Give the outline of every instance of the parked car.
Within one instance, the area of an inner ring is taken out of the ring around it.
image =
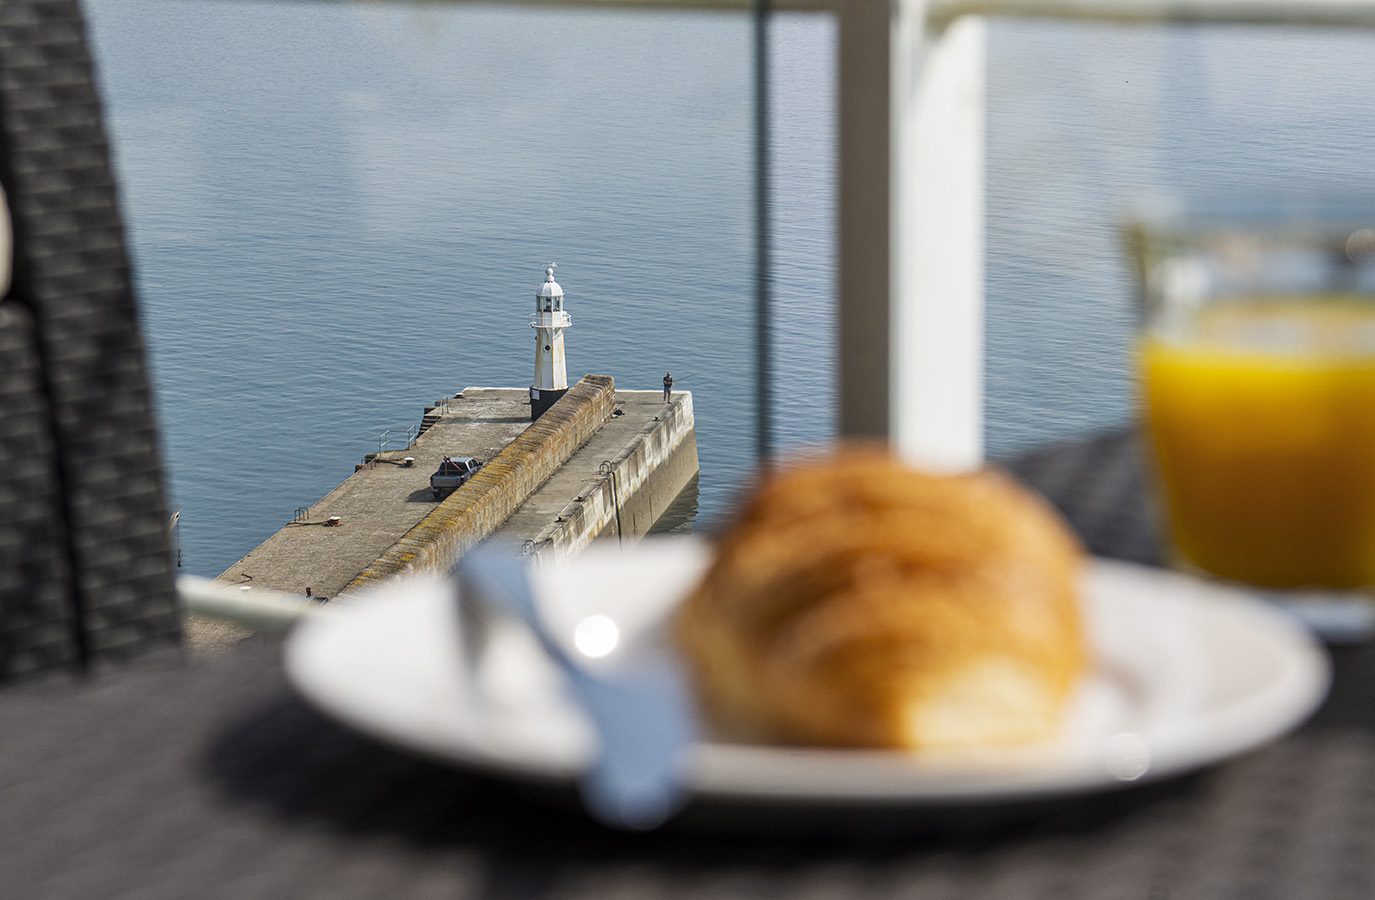
[[[483,461],[477,458],[465,456],[455,457],[445,456],[436,471],[430,478],[430,485],[435,500],[441,500],[468,481],[483,466]]]

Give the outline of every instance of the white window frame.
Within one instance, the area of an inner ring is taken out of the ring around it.
[[[769,11],[831,14],[837,22],[838,123],[837,424],[842,437],[886,437],[912,461],[950,468],[974,467],[983,461],[984,229],[986,17],[1092,20],[1144,24],[1189,22],[1375,27],[1375,0],[770,0]],[[759,8],[760,0],[523,0],[540,5],[745,11]]]
[[[1172,22],[1375,27],[1375,3],[1370,0],[836,0],[832,10],[839,20],[840,173],[838,338],[840,431],[846,436],[886,436],[911,461],[949,468],[974,467],[983,462],[984,212],[986,17],[1053,18],[1147,24]],[[889,119],[877,122],[875,98],[886,90]],[[873,183],[887,173],[887,185]]]

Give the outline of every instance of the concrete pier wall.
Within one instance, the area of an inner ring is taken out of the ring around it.
[[[485,465],[461,490],[455,491],[343,588],[348,593],[387,577],[447,568],[457,556],[499,528],[526,499],[611,417],[615,403],[614,379],[604,375],[588,375]]]
[[[555,521],[534,538],[534,558],[540,564],[580,552],[596,537],[617,538],[627,545],[645,536],[699,470],[692,394],[684,392],[673,394],[673,402],[612,460],[609,474],[599,479],[578,499],[565,506]]]

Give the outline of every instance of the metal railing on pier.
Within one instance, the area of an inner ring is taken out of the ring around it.
[[[378,440],[378,454],[393,450],[407,450],[413,446],[419,435],[420,426],[418,423],[404,430],[396,429],[390,429],[380,432]]]

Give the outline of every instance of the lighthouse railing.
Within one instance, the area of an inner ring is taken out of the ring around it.
[[[529,322],[531,328],[571,328],[571,317],[566,311],[557,310],[552,312],[530,313]]]

